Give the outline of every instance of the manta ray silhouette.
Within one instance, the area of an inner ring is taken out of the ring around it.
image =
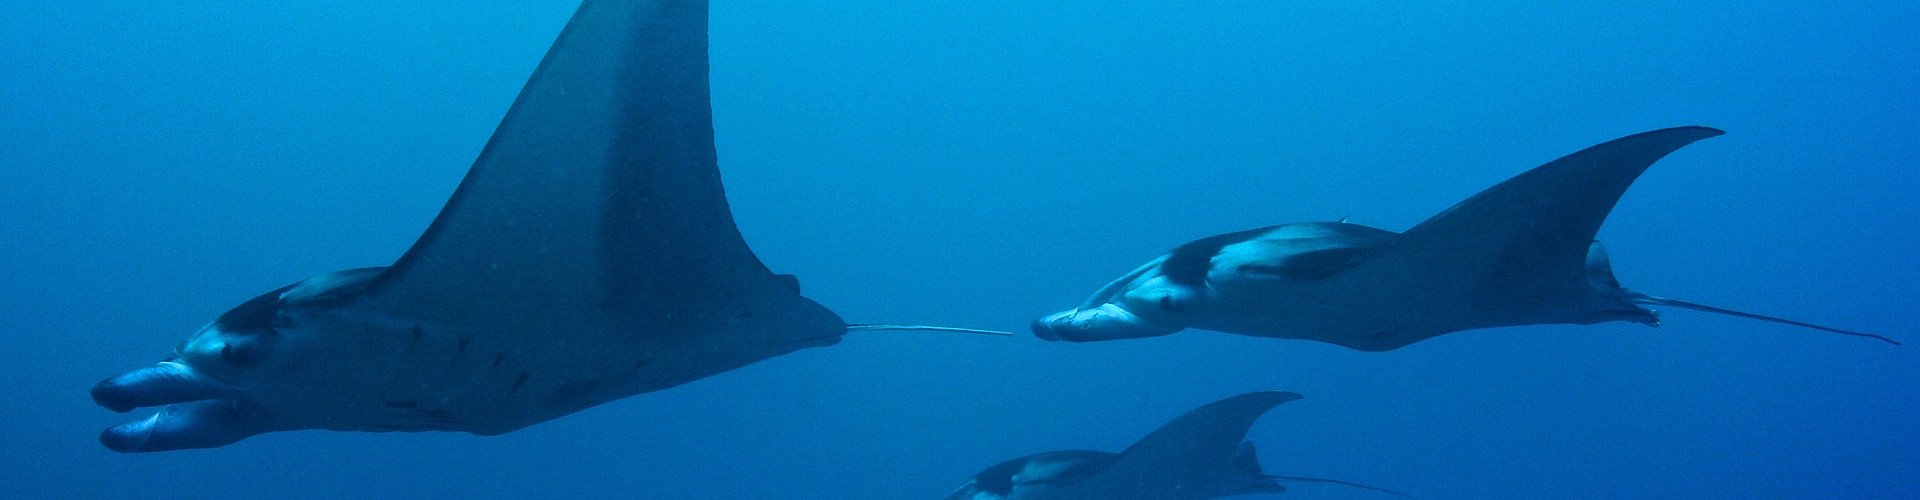
[[[1899,344],[1887,337],[1654,296],[1623,288],[1613,275],[1605,251],[1594,238],[1601,224],[1631,183],[1656,161],[1693,142],[1723,134],[1707,127],[1678,127],[1628,136],[1588,148],[1513,177],[1401,233],[1343,222],[1295,223],[1218,235],[1187,243],[1108,284],[1079,307],[1040,318],[1031,325],[1035,335],[1046,340],[1091,341],[1158,336],[1193,328],[1256,336],[1315,340],[1367,351],[1389,350],[1447,333],[1482,328],[1538,324],[1590,324],[1624,320],[1658,327],[1658,316],[1640,305],[1664,305],[1777,322]]]
[[[801,296],[793,276],[772,274],[749,250],[731,218],[717,171],[708,83],[706,0],[588,0],[581,5],[538,67],[448,204],[415,245],[390,267],[357,269],[316,277],[261,295],[216,318],[160,364],[104,380],[91,391],[96,403],[115,411],[165,406],[147,419],[108,428],[100,440],[113,451],[140,452],[223,446],[255,434],[284,430],[402,431],[447,430],[489,435],[503,433],[627,396],[664,389],[799,349],[834,344],[848,330],[922,329],[1006,334],[953,328],[845,324],[836,314]]]
[[[1269,475],[1262,470],[1254,446],[1244,438],[1254,423],[1266,412],[1281,404],[1302,398],[1291,392],[1268,391],[1238,395],[1197,408],[1160,427],[1120,453],[1080,450],[1051,451],[1014,459],[987,468],[949,494],[946,500],[1201,500],[1226,496],[1285,492],[1284,481],[1339,484],[1404,497],[1408,495],[1346,481],[1307,477]]]

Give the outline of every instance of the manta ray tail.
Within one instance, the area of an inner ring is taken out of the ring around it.
[[[1264,473],[1259,463],[1256,448],[1252,442],[1243,442],[1233,461],[1236,468],[1250,476],[1253,482],[1234,494],[1238,495],[1261,494],[1276,494],[1288,491],[1280,481],[1314,482],[1334,484],[1410,498],[1410,495],[1403,493],[1346,481],[1311,477],[1273,475]]]
[[[1372,491],[1408,498],[1412,498],[1411,495],[1404,493],[1341,480],[1311,477],[1267,475],[1269,478],[1282,481],[1310,482],[1334,484]]]
[[[1686,301],[1644,294],[1624,288],[1613,274],[1608,253],[1600,242],[1594,240],[1589,247],[1586,266],[1588,284],[1602,294],[1637,304],[1662,305],[1791,325],[1846,335],[1876,339],[1897,346],[1902,343],[1881,335],[1831,327],[1794,320],[1712,306]]]
[[[1831,327],[1799,321],[1718,307],[1680,300],[1642,294],[1635,292],[1630,299],[1637,303],[1669,306],[1785,324],[1846,335],[1876,339],[1897,346],[1902,344],[1893,339],[1880,335]]]
[[[1287,488],[1279,482],[1279,478],[1264,473],[1258,459],[1258,455],[1254,442],[1242,442],[1239,450],[1233,458],[1233,465],[1240,472],[1246,474],[1250,482],[1233,494],[1238,495],[1263,494],[1277,494],[1286,492]]]
[[[1001,336],[1013,336],[1013,333],[1005,331],[952,327],[917,325],[871,324],[850,324],[846,326],[849,332],[858,331],[926,331],[945,332],[968,333]]]

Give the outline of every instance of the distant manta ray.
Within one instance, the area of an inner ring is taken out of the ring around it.
[[[1192,328],[1256,336],[1315,340],[1367,351],[1391,350],[1443,334],[1471,329],[1538,324],[1591,324],[1624,320],[1658,327],[1658,316],[1642,304],[1672,306],[1788,324],[1900,344],[1886,337],[1654,296],[1623,288],[1615,278],[1603,247],[1594,239],[1601,224],[1630,184],[1656,161],[1686,145],[1724,132],[1706,127],[1680,127],[1642,133],[1603,143],[1530,170],[1480,193],[1402,233],[1342,222],[1295,223],[1218,235],[1187,243],[1108,284],[1079,307],[1034,320],[1031,328],[1039,338],[1081,342],[1158,336]]]
[[[359,431],[449,430],[494,436],[627,396],[668,388],[803,348],[835,344],[850,329],[917,329],[1003,333],[949,328],[845,324],[836,314],[801,296],[793,276],[773,274],[752,254],[738,233],[725,200],[716,163],[707,71],[707,3],[703,0],[587,0],[570,20],[443,211],[414,246],[390,267],[354,269],[305,280],[247,301],[215,319],[158,365],[106,379],[91,391],[96,403],[115,411],[166,405],[150,418],[106,429],[99,439],[113,451],[132,452],[218,447],[264,432],[304,429]]]
[[[1227,496],[1283,493],[1283,481],[1333,483],[1405,497],[1405,494],[1340,480],[1267,474],[1262,470],[1253,444],[1243,440],[1254,423],[1266,412],[1280,404],[1300,399],[1298,393],[1267,391],[1239,395],[1202,406],[1167,423],[1120,453],[1080,450],[1051,451],[1010,460],[987,468],[949,494],[945,500],[1201,500]]]

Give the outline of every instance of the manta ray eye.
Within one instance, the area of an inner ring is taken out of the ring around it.
[[[220,353],[222,360],[231,365],[238,366],[246,366],[254,363],[260,358],[261,350],[258,346],[243,342],[230,342],[221,347]]]

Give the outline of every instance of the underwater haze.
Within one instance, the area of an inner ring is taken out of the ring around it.
[[[805,294],[855,323],[919,323],[1022,330],[1014,339],[930,332],[852,332],[839,345],[796,352],[675,388],[624,399],[508,434],[279,432],[212,449],[123,456],[98,444],[98,431],[131,418],[96,407],[87,392],[100,379],[158,360],[210,319],[256,294],[326,271],[392,263],[435,217],[577,2],[434,2],[8,2],[0,6],[0,345],[9,356],[0,366],[0,496],[36,498],[939,498],[982,469],[1006,459],[1059,448],[1118,451],[1182,412],[1237,393],[1284,389],[1306,397],[1270,411],[1250,433],[1269,473],[1337,478],[1433,498],[1913,498],[1920,478],[1920,314],[1920,4],[1909,2],[1331,2],[927,2],[923,1],[715,2],[711,22],[713,106],[720,166],[740,232],[771,270],[799,275]],[[1628,192],[1600,232],[1623,284],[1647,292],[1889,335],[1907,346],[1683,310],[1664,311],[1663,325],[1537,326],[1463,331],[1386,352],[1361,352],[1328,344],[1193,331],[1156,338],[1081,344],[1045,342],[1023,332],[1031,318],[1076,305],[1111,279],[1179,244],[1205,236],[1286,222],[1350,220],[1398,231],[1525,169],[1618,136],[1683,124],[1727,130],[1660,161]],[[1377,492],[1299,482],[1280,498],[1382,498]]]

